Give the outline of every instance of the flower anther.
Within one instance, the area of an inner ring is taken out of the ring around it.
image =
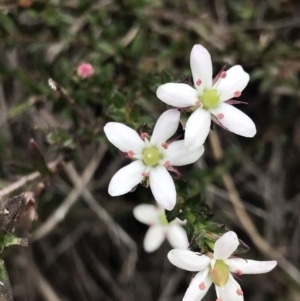
[[[234,97],[236,97],[237,98],[241,96],[241,91],[235,91],[234,93]]]
[[[243,296],[243,291],[242,290],[238,288],[236,291],[236,294],[240,296]]]
[[[167,149],[169,145],[167,145],[169,144],[165,142],[160,145],[165,149]]]
[[[148,133],[141,133],[141,137],[144,141],[146,137],[147,139],[149,135],[148,134]]]
[[[171,165],[170,161],[166,161],[164,164],[164,167],[168,168],[168,167],[172,166]]]
[[[219,119],[223,119],[224,118],[224,114],[223,113],[219,113],[218,115],[217,113],[217,118]]]
[[[131,160],[134,156],[134,152],[131,150],[130,149],[127,153],[128,158],[131,158]]]
[[[201,79],[199,79],[196,81],[196,85],[199,86],[200,86],[202,82]]]
[[[241,270],[238,269],[234,271],[234,274],[239,275],[239,276],[243,274]]]
[[[149,177],[149,172],[143,172],[142,175],[144,177]]]
[[[220,75],[221,78],[226,78],[227,75],[226,71],[222,71]]]
[[[201,108],[202,104],[200,101],[196,101],[195,106],[199,108],[200,106]]]
[[[206,287],[205,283],[203,282],[201,282],[198,287],[199,287],[200,290],[204,290]]]

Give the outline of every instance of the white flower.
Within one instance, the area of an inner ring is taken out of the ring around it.
[[[184,222],[177,218],[168,224],[164,209],[161,207],[148,204],[143,204],[135,207],[133,213],[135,218],[142,223],[149,225],[149,228],[145,236],[144,241],[144,248],[146,252],[152,252],[158,249],[166,237],[170,244],[173,248],[186,249],[188,248],[189,244],[187,237],[186,232],[181,226]]]
[[[232,67],[227,71],[220,71],[215,82],[212,79],[212,66],[211,57],[208,51],[202,45],[194,45],[190,57],[190,62],[195,88],[183,83],[169,83],[159,86],[157,92],[157,97],[165,103],[179,108],[192,107],[197,108],[189,118],[186,125],[185,134],[185,146],[190,149],[195,148],[203,144],[209,133],[211,124],[211,113],[213,116],[213,120],[218,124],[236,134],[247,137],[253,137],[256,133],[256,127],[252,120],[242,112],[226,102],[234,97],[239,97],[249,81],[249,76],[239,64]]]
[[[192,151],[185,148],[183,140],[172,142],[168,145],[167,140],[174,135],[179,125],[180,111],[173,109],[165,112],[159,117],[154,128],[150,141],[146,137],[148,135],[142,135],[144,139],[139,136],[137,132],[122,123],[110,122],[105,125],[104,131],[109,141],[121,151],[127,153],[128,157],[134,159],[132,163],[119,170],[113,177],[109,185],[108,191],[111,196],[115,196],[122,195],[130,191],[146,177],[149,177],[150,188],[157,202],[164,208],[168,210],[172,210],[176,203],[176,192],[173,180],[167,169],[171,169],[174,166],[180,166],[193,163],[198,160],[205,150],[202,145]]]
[[[214,249],[214,253],[205,255],[187,250],[181,250],[177,249],[171,250],[168,254],[168,258],[172,264],[180,268],[190,271],[198,272],[191,282],[182,301],[201,301],[213,282],[215,285],[218,301],[243,301],[243,291],[238,283],[231,274],[232,273],[237,275],[266,273],[273,269],[277,263],[276,261],[257,261],[239,258],[229,258],[239,245],[238,237],[234,232],[231,231],[226,233],[215,242]]]

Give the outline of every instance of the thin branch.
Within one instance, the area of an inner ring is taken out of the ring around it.
[[[137,259],[137,248],[135,243],[132,239],[113,219],[97,201],[89,190],[85,188],[82,192],[82,196],[86,202],[97,215],[114,235],[120,239],[130,250],[127,261],[124,264],[121,272],[119,278],[122,283],[126,283],[130,279],[134,273],[135,268]],[[69,164],[66,168],[66,172],[73,183],[75,187],[82,187],[82,180],[77,173],[73,165]]]
[[[80,185],[71,190],[68,195],[62,203],[55,211],[43,224],[43,225],[34,232],[31,238],[33,240],[38,240],[48,235],[57,225],[59,223],[63,220],[71,207],[77,201],[80,196],[82,192],[91,180],[107,149],[107,144],[102,144],[98,149],[90,161],[88,165],[84,171],[82,177],[82,181]],[[68,163],[65,167],[67,168]]]
[[[281,254],[276,250],[270,246],[266,240],[261,236],[253,222],[246,211],[244,205],[241,200],[237,189],[235,186],[234,181],[231,175],[227,171],[222,176],[224,185],[226,189],[229,193],[229,197],[233,207],[240,222],[243,227],[249,236],[256,247],[264,254],[278,261],[278,265],[300,286],[300,271]],[[223,152],[219,138],[216,131],[211,131],[209,137],[210,142],[213,152],[214,158],[219,161],[223,156]]]
[[[0,190],[0,202],[2,201],[4,196],[6,196],[19,189],[25,186],[43,176],[42,175],[40,172],[39,172],[37,171],[22,177],[20,179],[13,183]],[[55,172],[57,168],[58,165],[62,163],[62,159],[61,157],[50,163],[49,162],[48,167],[52,172]]]
[[[37,267],[33,264],[31,267],[35,275],[36,281],[36,286],[46,301],[60,301],[62,300],[56,293],[49,283],[39,271]]]

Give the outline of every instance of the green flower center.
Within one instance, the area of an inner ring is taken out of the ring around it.
[[[143,160],[146,165],[150,166],[154,166],[158,164],[160,157],[160,155],[157,149],[158,148],[152,147],[148,148],[146,148],[143,153]]]
[[[219,103],[220,97],[217,90],[211,89],[209,90],[205,90],[202,96],[202,99],[199,100],[202,102],[203,106],[205,109],[209,109],[213,108]]]
[[[167,225],[168,223],[166,216],[163,212],[162,214],[159,215],[159,221],[161,225]]]
[[[212,282],[216,285],[220,287],[224,287],[228,281],[229,277],[229,269],[227,265],[222,261],[224,260],[216,260],[216,262],[214,266],[215,267],[210,270],[210,275]]]

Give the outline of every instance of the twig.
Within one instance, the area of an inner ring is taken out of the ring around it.
[[[86,168],[83,173],[82,178],[81,184],[70,191],[68,195],[62,203],[56,210],[44,223],[41,227],[34,232],[31,238],[33,240],[38,240],[44,237],[50,233],[64,218],[73,204],[75,203],[81,194],[87,184],[89,183],[93,176],[107,149],[107,144],[102,144],[98,149],[94,155]],[[64,167],[67,168],[68,164]]]
[[[89,190],[85,188],[81,193],[83,197],[86,202],[97,215],[114,235],[118,237],[130,250],[128,257],[127,262],[125,262],[119,276],[120,282],[125,283],[129,280],[134,273],[136,263],[137,259],[137,248],[135,243],[127,233],[115,222],[105,210],[97,201]],[[69,164],[66,168],[66,172],[70,178],[73,183],[75,187],[82,187],[82,180],[78,175],[73,165]]]
[[[246,211],[244,205],[241,200],[238,192],[235,186],[232,176],[227,172],[222,175],[223,181],[225,187],[229,193],[229,197],[233,207],[240,222],[243,227],[247,233],[250,237],[252,241],[260,251],[266,255],[271,257],[277,260],[280,267],[300,286],[300,271],[285,258],[277,251],[272,248],[268,243],[260,234]],[[216,160],[220,160],[223,156],[223,152],[218,135],[217,135],[216,131],[211,131],[209,137],[214,156]]]
[[[33,271],[35,275],[36,281],[36,286],[46,301],[60,301],[63,299],[59,298],[59,297],[51,286],[48,282],[39,271],[37,267],[34,265],[32,265],[31,268]]]
[[[37,171],[25,176],[24,176],[15,182],[0,190],[0,202],[2,201],[3,197],[8,195],[35,180],[42,176],[43,175],[39,172]],[[62,162],[62,158],[61,157],[50,163],[49,162],[48,167],[51,171],[55,172],[57,166]]]

